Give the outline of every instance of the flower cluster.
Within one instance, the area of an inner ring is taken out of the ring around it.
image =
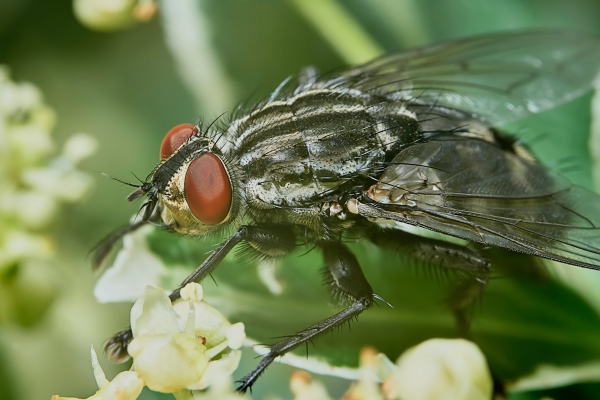
[[[134,338],[127,348],[133,359],[132,370],[119,373],[111,383],[97,377],[104,376],[93,354],[92,358],[99,391],[88,399],[109,399],[132,400],[137,398],[144,386],[158,392],[173,393],[177,399],[197,399],[224,398],[229,395],[236,398],[240,398],[231,387],[231,376],[238,366],[241,356],[241,347],[246,337],[243,323],[230,324],[222,314],[202,300],[203,292],[200,284],[190,283],[181,290],[181,299],[173,305],[167,295],[161,290],[148,286],[143,295],[134,305],[131,311],[131,326]],[[67,400],[71,398],[54,396],[52,400]],[[205,393],[199,391],[211,387],[209,391]],[[106,393],[112,396],[118,393],[120,397],[110,397]]]
[[[233,374],[239,363],[241,355],[240,349],[246,338],[243,323],[230,324],[222,314],[202,300],[203,292],[199,284],[191,283],[181,290],[182,298],[173,305],[164,291],[148,286],[131,311],[131,324],[134,337],[127,350],[133,359],[132,370],[119,373],[111,382],[107,381],[92,349],[92,362],[99,390],[88,399],[136,400],[145,385],[155,391],[174,394],[176,400],[230,400],[249,397],[235,392],[231,384]],[[359,379],[350,386],[343,399],[370,400],[416,399],[420,400],[455,399],[488,400],[492,395],[492,380],[484,356],[475,344],[461,339],[431,339],[406,351],[395,364],[370,348],[364,348],[360,355]],[[291,377],[291,389],[295,400],[332,400],[325,387],[304,371],[297,371]],[[72,398],[54,396],[51,400],[79,400]]]
[[[77,169],[77,164],[94,153],[97,146],[95,139],[85,134],[76,134],[67,140],[60,154],[56,156],[56,146],[51,135],[56,119],[53,110],[45,104],[39,89],[28,83],[16,83],[10,80],[8,69],[0,65],[0,305],[0,322],[17,321],[25,325],[33,323],[51,302],[56,290],[53,281],[55,271],[50,266],[53,256],[53,245],[47,230],[50,224],[59,214],[61,204],[79,202],[89,193],[93,185],[92,177]]]
[[[135,338],[127,349],[133,358],[133,369],[147,386],[154,390],[174,393],[178,400],[211,400],[240,398],[231,385],[231,376],[238,364],[240,354],[238,348],[243,340],[243,325],[237,324],[231,325],[219,312],[202,301],[201,285],[191,284],[182,290],[183,301],[176,302],[172,307],[166,295],[158,289],[139,287],[140,281],[157,285],[174,270],[164,266],[160,258],[148,249],[147,238],[153,228],[149,227],[126,236],[124,245],[113,266],[97,284],[96,297],[102,301],[126,300],[141,295],[131,311],[131,322]],[[352,384],[343,398],[347,400],[420,399],[487,399],[491,397],[492,381],[483,355],[476,345],[468,341],[433,339],[406,351],[395,364],[384,356],[366,348],[361,352],[358,380]],[[297,371],[291,377],[291,390],[295,400],[333,400],[325,388],[318,380],[313,380],[307,372]],[[193,335],[191,326],[195,326]]]
[[[443,400],[489,400],[492,395],[492,378],[483,355],[477,346],[471,342],[460,339],[430,339],[408,350],[393,364],[382,354],[377,354],[373,349],[364,348],[360,356],[360,378],[349,389],[343,397],[344,400]],[[320,382],[311,380],[309,374],[297,371],[292,377],[291,388],[296,400],[332,400]]]

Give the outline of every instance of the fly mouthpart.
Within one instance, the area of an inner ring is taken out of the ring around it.
[[[146,203],[145,202],[140,210],[140,211],[144,210],[142,217],[142,221],[148,221],[152,216],[157,206],[158,202],[156,198],[157,197],[151,197]]]
[[[134,202],[141,198],[143,196],[147,194],[151,190],[153,186],[152,183],[148,182],[143,184],[139,187],[133,192],[129,195],[127,197],[127,201],[130,202]]]

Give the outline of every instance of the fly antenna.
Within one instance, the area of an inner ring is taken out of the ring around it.
[[[113,177],[105,173],[98,171],[97,172],[104,176],[108,178],[116,181],[131,187],[135,187],[136,188],[140,186],[129,182],[125,181],[115,177]],[[141,184],[142,183],[144,182],[140,180]],[[140,179],[136,177],[136,179],[137,179],[139,180]]]
[[[135,173],[131,172],[132,175],[138,180],[140,184],[142,184],[146,183],[146,181],[139,178]]]

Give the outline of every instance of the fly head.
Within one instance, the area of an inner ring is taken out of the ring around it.
[[[202,235],[223,227],[225,223],[231,220],[234,200],[233,196],[234,186],[231,172],[226,158],[210,137],[201,131],[200,127],[190,124],[180,124],[169,131],[163,140],[160,151],[161,161],[152,173],[148,187],[143,185],[130,195],[130,199],[136,199],[146,193],[149,199],[145,206],[144,215],[150,217],[157,206],[163,223],[168,227],[182,234]]]

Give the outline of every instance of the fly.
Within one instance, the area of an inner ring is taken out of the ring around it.
[[[319,76],[314,69],[307,69],[296,78],[284,81],[269,98],[245,113],[238,112],[228,123],[204,128],[200,125],[184,124],[174,127],[163,140],[159,165],[127,200],[147,197],[141,221],[114,234],[95,253],[96,266],[120,237],[150,222],[181,234],[197,236],[234,232],[170,296],[172,302],[180,297],[180,288],[191,282],[201,282],[239,242],[245,242],[263,258],[279,258],[291,252],[300,243],[309,244],[322,253],[333,292],[350,304],[346,309],[273,345],[255,369],[243,379],[238,390],[247,391],[275,358],[360,315],[378,298],[364,276],[355,256],[343,243],[344,236],[361,237],[380,246],[411,254],[424,264],[442,259],[441,267],[466,273],[474,287],[483,288],[494,265],[481,250],[484,246],[494,246],[591,269],[600,269],[600,196],[574,184],[537,162],[523,146],[495,128],[564,103],[588,91],[600,68],[600,38],[590,35],[551,31],[492,34],[389,55],[332,75]],[[480,244],[467,247],[419,236],[400,229],[404,225],[417,226]],[[467,307],[474,302],[473,290],[468,290],[452,305],[460,335],[468,337]],[[117,334],[106,344],[106,353],[114,360],[127,358],[127,345],[132,338],[130,329]]]

